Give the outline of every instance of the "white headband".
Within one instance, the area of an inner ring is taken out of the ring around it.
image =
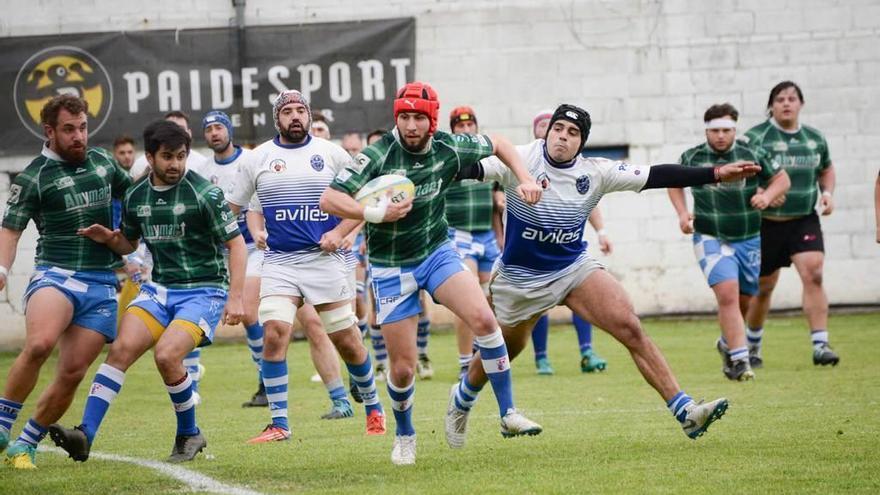
[[[708,131],[708,129],[736,129],[736,121],[729,118],[717,118],[709,121],[705,123],[705,127]]]

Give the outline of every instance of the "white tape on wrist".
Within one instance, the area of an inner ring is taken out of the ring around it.
[[[823,191],[822,194],[822,196],[832,197],[832,193],[829,191]],[[0,268],[2,268],[1,266]]]
[[[387,202],[382,202],[376,206],[369,206],[365,207],[363,212],[364,220],[370,223],[382,223],[384,219],[387,210],[388,204]]]
[[[607,235],[607,231],[603,228],[602,229],[598,229],[596,232],[597,236],[605,236]]]

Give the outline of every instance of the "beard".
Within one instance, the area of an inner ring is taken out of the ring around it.
[[[174,185],[178,183],[181,179],[185,173],[185,169],[183,170],[175,169],[174,172],[170,173],[169,174],[170,170],[160,171],[154,167],[153,172],[160,181],[167,185]]]
[[[414,145],[410,145],[407,139],[402,136],[400,140],[401,145],[408,151],[412,153],[419,153],[425,150],[428,142],[432,136],[430,133],[425,133],[427,134]]]
[[[73,146],[67,147],[62,147],[56,143],[58,155],[66,162],[78,163],[85,161],[87,146],[82,142],[82,146],[78,148]]]
[[[280,132],[281,136],[291,143],[300,143],[305,140],[308,134],[308,130],[303,126],[298,127],[300,128],[295,128],[293,122],[285,129],[281,129]]]
[[[230,146],[232,140],[228,140],[219,144],[213,144],[209,142],[209,147],[216,153],[220,153],[224,151]]]

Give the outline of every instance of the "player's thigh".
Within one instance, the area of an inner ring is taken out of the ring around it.
[[[173,320],[156,343],[154,351],[156,362],[165,364],[182,363],[183,358],[195,348],[199,345],[204,337],[204,333],[194,323],[184,320]]]
[[[533,329],[538,320],[544,315],[542,314],[536,314],[530,318],[513,326],[502,326],[502,331],[507,348],[511,359],[515,358],[528,344]]]
[[[261,281],[260,277],[255,277],[249,276],[245,278],[243,301],[246,314],[256,318],[260,300],[260,293]]]
[[[476,277],[471,272],[461,271],[451,276],[442,283],[433,293],[434,298],[460,318],[478,335],[483,335],[494,330],[497,326],[494,316]]]
[[[821,285],[822,279],[824,260],[824,253],[820,251],[806,251],[792,255],[792,261],[804,285],[809,284]]]
[[[317,337],[324,332],[320,317],[316,308],[316,307],[310,304],[302,304],[297,310],[296,315],[296,319],[302,326],[308,338],[311,339]]]
[[[59,357],[57,367],[57,376],[79,381],[103,349],[106,342],[106,336],[91,329],[75,325],[70,325],[59,339]]]
[[[580,317],[613,334],[621,331],[633,329],[633,325],[638,326],[638,320],[635,314],[631,300],[621,284],[605,270],[595,270],[586,277],[579,285],[569,292],[564,301],[566,305]]]
[[[739,302],[739,297],[740,293],[739,288],[739,283],[737,278],[729,278],[716,283],[711,287],[716,298],[716,300],[720,307],[736,307]]]
[[[51,286],[45,286],[33,292],[28,298],[25,312],[26,326],[25,349],[37,355],[47,356],[55,346],[63,332],[68,328],[73,317],[74,309],[73,303],[61,290]]]
[[[394,362],[416,363],[417,355],[416,334],[418,317],[414,315],[409,317],[389,323],[382,323],[382,333],[390,359]]]
[[[106,361],[108,365],[124,371],[154,345],[156,341],[164,331],[164,326],[151,315],[138,306],[130,306],[123,316],[119,326],[117,339],[110,346]]]

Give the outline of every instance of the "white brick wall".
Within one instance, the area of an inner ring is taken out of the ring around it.
[[[781,79],[796,79],[806,94],[802,121],[821,129],[828,137],[839,180],[836,213],[822,220],[827,237],[826,285],[832,304],[880,303],[880,250],[873,240],[872,184],[879,168],[875,151],[880,141],[880,21],[879,0],[834,1],[739,0],[731,3],[694,0],[549,1],[545,2],[481,0],[366,0],[306,1],[247,0],[246,24],[259,25],[413,16],[417,17],[417,76],[436,85],[445,111],[460,103],[475,106],[485,131],[506,133],[517,143],[528,139],[532,113],[565,100],[582,104],[594,114],[593,144],[630,144],[632,162],[675,161],[682,150],[701,141],[700,116],[709,104],[728,100],[740,109],[743,129],[761,121],[769,89]],[[603,209],[617,252],[605,260],[623,282],[640,312],[708,311],[714,304],[693,259],[688,239],[677,233],[677,222],[662,192],[638,195],[618,194],[603,199]],[[74,3],[57,0],[7,0],[0,26],[0,37],[100,31],[110,26],[128,30],[223,26],[235,21],[230,0],[156,0],[146,9],[143,2],[127,0],[83,0]],[[799,306],[801,287],[790,269],[784,272],[773,300],[776,307]],[[25,274],[32,254],[23,244],[13,271]],[[0,171],[14,170],[24,164],[24,158],[0,160]],[[19,288],[11,287],[8,299],[18,298]]]

